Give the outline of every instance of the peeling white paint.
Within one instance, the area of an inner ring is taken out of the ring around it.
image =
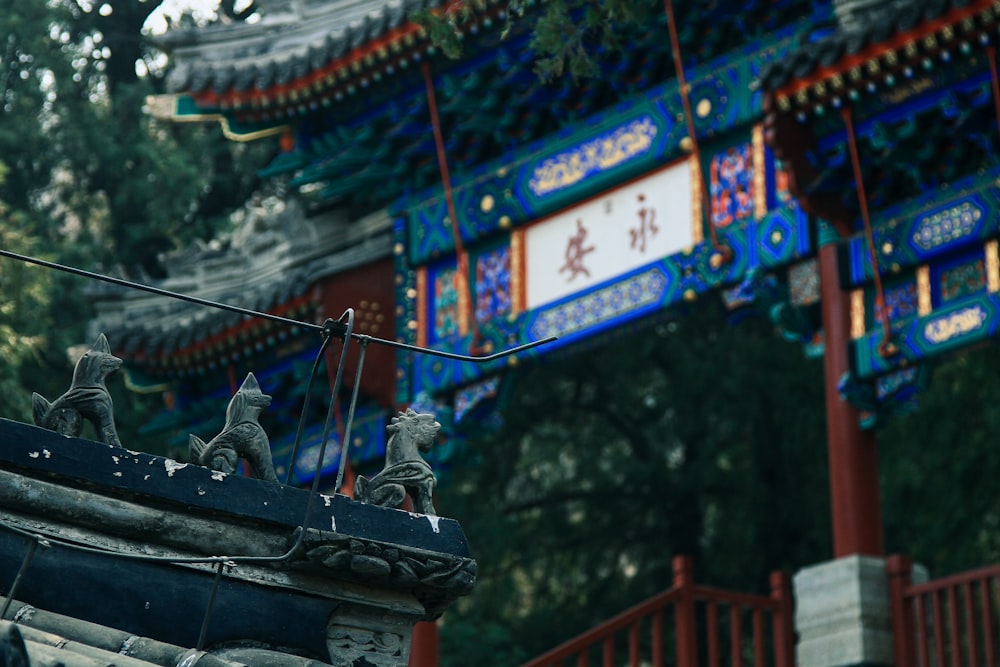
[[[30,605],[24,605],[14,614],[13,622],[16,623],[28,622],[33,616],[36,609]]]
[[[334,533],[335,532],[337,531],[336,522],[335,516],[331,514],[331,529]]]
[[[332,505],[333,498],[330,496],[322,494],[320,494],[321,498],[323,498],[324,502],[324,506],[329,507],[333,506]]]
[[[187,467],[188,463],[179,463],[171,459],[165,459],[164,464],[168,477],[172,477],[176,471],[181,469]]]
[[[206,493],[205,489],[201,487],[198,487],[197,492],[198,495],[201,496],[205,495]]]
[[[136,635],[132,635],[123,642],[118,652],[123,655],[129,656],[131,651],[132,647],[136,642],[141,641],[142,638]]]
[[[120,464],[120,457],[112,455],[112,459],[115,464]]]
[[[440,529],[439,525],[440,517],[433,515],[426,515],[427,520],[430,522],[432,529],[434,533],[440,533]]]
[[[35,452],[31,452],[29,453],[29,457],[35,459],[33,458],[38,458],[40,455],[40,453],[36,451]]]
[[[126,451],[131,455],[136,456],[138,456],[142,453],[140,452],[127,449]]]
[[[47,459],[51,458],[51,452],[47,450],[43,449],[42,452],[43,456]]]
[[[123,473],[120,471],[118,471],[113,473],[113,476],[118,477],[122,477]]]
[[[213,471],[211,474],[211,478],[216,481],[224,481],[225,477],[226,477],[227,473],[220,471]]]
[[[147,601],[145,604],[145,609],[150,609],[150,602]]]
[[[148,474],[143,477],[144,481],[150,479],[151,475]]]

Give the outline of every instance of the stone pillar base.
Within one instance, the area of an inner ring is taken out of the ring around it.
[[[796,605],[795,624],[798,635],[797,667],[889,667],[893,665],[893,643],[888,582],[884,558],[858,555],[852,555],[803,569],[794,576],[793,583]]]

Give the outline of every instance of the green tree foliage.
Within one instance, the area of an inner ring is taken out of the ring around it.
[[[534,68],[541,80],[550,81],[567,74],[577,79],[596,76],[601,72],[595,59],[601,51],[615,51],[624,47],[623,31],[643,29],[657,12],[663,13],[663,5],[655,0],[611,0],[602,2],[565,0],[513,0],[507,4],[507,22],[502,33],[504,37],[515,31],[531,30],[530,47],[538,56]],[[457,58],[462,55],[462,26],[487,9],[485,0],[469,0],[450,4],[443,13],[422,10],[413,16],[428,32],[430,38],[448,57]],[[532,15],[530,21],[524,17],[530,11]]]
[[[50,275],[42,269],[17,262],[2,262],[0,266],[0,292],[4,297],[0,302],[0,416],[31,422],[31,409],[30,394],[24,391],[21,384],[21,372],[39,353],[44,341],[43,335],[50,322],[47,316],[53,282]],[[26,231],[30,226],[26,212],[15,210],[0,201],[0,248],[27,255],[35,254],[37,244]],[[0,162],[0,186],[4,182],[9,169]]]
[[[0,154],[9,169],[0,190],[7,211],[0,220],[4,247],[87,269],[124,271],[139,282],[163,274],[160,254],[212,236],[228,222],[228,216],[257,185],[256,171],[277,149],[270,141],[251,146],[226,141],[216,125],[177,125],[158,122],[143,111],[147,95],[163,92],[163,57],[142,34],[144,21],[163,0],[113,0],[91,3],[86,0],[56,0],[52,2],[7,3],[0,15],[0,79],[3,83]],[[51,301],[36,297],[16,299],[5,289],[0,300],[9,312],[7,340],[35,343],[30,359],[20,366],[21,395],[35,390],[58,396],[72,372],[64,350],[84,342],[82,332],[91,315],[82,293],[83,279],[56,273],[49,277]],[[119,405],[119,419],[127,421],[143,411]],[[4,272],[17,272],[10,259],[1,259]],[[8,368],[7,380],[13,382],[17,374]]]
[[[1000,427],[1000,380],[995,369],[1000,368],[1000,347],[991,345],[949,356],[937,364],[928,388],[921,394],[919,408],[908,416],[893,418],[877,433],[887,551],[909,554],[915,561],[928,567],[935,578],[1000,561],[1000,500],[992,490],[1000,474],[1000,451],[993,440]]]
[[[455,464],[454,482],[438,492],[440,513],[460,519],[480,565],[480,578],[472,597],[447,614],[442,635],[444,663],[514,665],[670,586],[672,555],[692,555],[699,580],[749,591],[766,591],[769,571],[790,570],[830,558],[830,527],[821,363],[804,359],[801,348],[778,339],[763,320],[730,326],[721,307],[709,299],[676,318],[604,343],[597,348],[519,372],[499,433],[473,441],[464,449],[467,460]]]

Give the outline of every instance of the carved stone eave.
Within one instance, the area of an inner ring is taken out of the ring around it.
[[[789,189],[803,210],[810,214],[831,222],[843,238],[851,236],[854,231],[849,222],[852,216],[836,196],[808,193],[808,186],[819,178],[820,174],[808,159],[808,152],[816,149],[817,143],[815,136],[808,124],[800,123],[791,112],[780,110],[776,101],[778,94],[773,91],[764,91],[762,105],[764,117],[765,141],[783,163],[788,175]]]
[[[477,563],[472,558],[449,555],[411,547],[402,547],[394,544],[354,538],[327,531],[309,530],[303,542],[304,556],[309,564],[303,570],[335,575],[338,579],[410,594],[423,606],[429,618],[436,618],[459,597],[470,594],[476,581]],[[297,533],[291,537],[291,543],[297,537]]]

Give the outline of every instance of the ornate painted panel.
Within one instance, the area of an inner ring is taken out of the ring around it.
[[[460,331],[460,294],[456,268],[452,263],[429,270],[429,314],[433,315],[429,322],[429,341],[434,344],[458,335]]]
[[[899,353],[890,357],[884,357],[879,354],[878,347],[882,340],[881,330],[875,330],[854,341],[851,350],[855,372],[859,379],[868,379],[980,342],[997,335],[1000,324],[1000,295],[995,292],[986,292],[956,299],[928,315],[910,319],[895,335],[894,340],[899,348]]]
[[[870,302],[867,310],[871,315],[870,329],[882,326],[883,321],[888,320],[892,331],[901,328],[907,320],[917,315],[919,310],[917,280],[911,276],[904,279],[894,281],[884,287],[884,306],[880,308],[875,302],[874,293],[869,291]]]
[[[692,219],[692,188],[688,161],[682,161],[527,227],[524,233],[526,308],[534,308],[599,284],[656,259],[694,246],[701,223]]]
[[[539,357],[598,335],[613,328],[624,326],[682,303],[696,300],[708,291],[737,282],[753,267],[766,271],[809,257],[814,246],[809,218],[793,204],[769,211],[762,219],[724,229],[719,239],[734,249],[733,262],[722,266],[713,266],[711,248],[705,243],[654,260],[610,278],[520,311],[516,308],[511,316],[494,317],[479,324],[476,343],[480,349],[498,350],[551,335],[560,336],[557,341],[521,354],[523,359]],[[404,376],[412,396],[422,392],[433,394],[450,391],[482,381],[522,359],[517,358],[477,364],[421,355],[399,354],[400,376]],[[518,289],[516,284],[527,268],[517,269],[516,239],[522,230],[514,230],[508,237],[513,243],[501,242],[483,255],[501,248],[511,248],[511,292],[516,296]],[[474,342],[471,334],[436,340],[434,348],[467,354]],[[433,295],[421,313],[420,279],[415,299],[419,309],[413,322],[437,322],[432,312]],[[564,265],[563,246],[548,250],[557,264]],[[429,269],[424,289],[429,292],[440,269]],[[582,249],[589,247],[587,238],[581,245]],[[584,253],[585,260],[593,253]]]
[[[485,323],[497,318],[510,316],[513,310],[512,253],[510,246],[504,245],[484,252],[475,258],[474,273],[475,304],[474,313],[477,323]]]
[[[568,127],[558,136],[532,143],[469,174],[462,182],[453,184],[459,234],[467,246],[501,230],[523,225],[686,155],[682,142],[688,134],[683,120],[683,106],[675,79],[633,98],[614,109]],[[783,57],[798,44],[791,30],[772,35],[772,43],[763,46],[759,43],[695,68],[690,77],[692,104],[696,107],[695,129],[703,141],[738,126],[747,126],[760,116],[760,94],[753,85],[765,64]],[[411,266],[417,266],[454,252],[454,238],[447,217],[444,197],[440,186],[401,200],[394,209],[407,216],[406,248]]]
[[[938,258],[952,254],[971,244],[975,245],[1000,233],[1000,166],[986,174],[969,177],[955,184],[947,190],[952,195],[942,200],[941,191],[931,191],[920,201],[887,209],[873,215],[876,254],[878,258],[880,272],[884,275],[915,268],[919,264],[933,262]],[[873,277],[868,248],[863,235],[857,235],[842,246],[840,259],[846,286],[857,286],[868,283]]]
[[[728,147],[712,155],[709,160],[707,185],[709,193],[710,209],[710,222],[717,229],[722,229],[745,220],[751,219],[755,212],[755,195],[754,160],[752,144],[747,140]]]
[[[952,261],[932,267],[930,272],[932,304],[936,305],[945,305],[961,298],[987,291],[987,281],[984,249],[980,246],[969,253]]]

